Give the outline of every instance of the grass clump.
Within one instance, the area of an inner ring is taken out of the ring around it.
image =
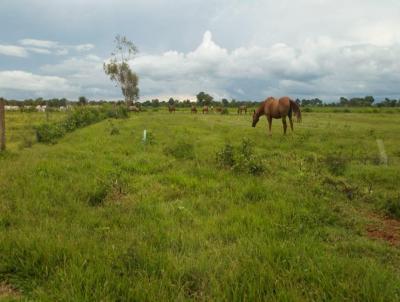
[[[164,150],[165,155],[170,155],[176,158],[177,159],[194,159],[195,155],[194,150],[194,145],[190,143],[182,141],[180,141],[175,144],[171,146],[167,146]]]
[[[344,156],[339,153],[331,153],[327,155],[325,159],[325,163],[330,173],[336,176],[340,176],[344,174],[346,172],[348,165],[348,161]]]

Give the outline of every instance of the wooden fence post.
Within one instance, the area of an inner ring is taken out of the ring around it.
[[[1,97],[0,100],[0,151],[4,151],[6,147],[6,143],[5,126],[5,107],[4,109],[5,103],[4,101]]]

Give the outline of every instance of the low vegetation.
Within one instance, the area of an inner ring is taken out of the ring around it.
[[[81,128],[108,118],[124,118],[128,117],[128,112],[126,108],[122,106],[114,107],[104,105],[97,108],[93,107],[76,107],[70,111],[65,119],[61,121],[50,123],[46,123],[36,126],[36,136],[38,142],[47,143],[53,143],[60,138],[64,136],[67,132],[71,132],[78,128]],[[116,134],[116,130],[114,129],[112,134]]]

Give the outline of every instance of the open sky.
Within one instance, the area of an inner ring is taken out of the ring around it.
[[[267,96],[320,97],[327,101],[335,101],[341,96],[400,97],[400,0],[394,0],[217,0],[37,0],[0,0],[0,96],[13,99],[63,97],[76,100],[81,94],[91,99],[122,99],[121,93],[104,74],[102,65],[114,47],[113,41],[116,34],[125,35],[136,44],[140,52],[130,64],[138,75],[142,100],[157,97],[191,98],[200,91],[205,91],[217,98],[227,97],[243,100],[264,100]]]

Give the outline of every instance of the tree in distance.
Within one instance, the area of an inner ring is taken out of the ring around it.
[[[103,68],[105,72],[109,77],[111,81],[115,82],[116,86],[119,86],[125,99],[126,105],[128,106],[138,99],[139,95],[138,81],[138,77],[135,72],[132,71],[129,65],[129,61],[135,56],[138,51],[134,43],[129,40],[124,36],[117,35],[115,39],[115,50],[111,53],[111,57],[108,63],[103,63]]]

